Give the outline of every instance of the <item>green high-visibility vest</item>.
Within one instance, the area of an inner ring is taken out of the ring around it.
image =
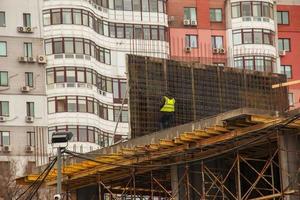
[[[175,100],[174,98],[170,99],[168,97],[164,96],[165,102],[164,106],[159,110],[162,112],[174,112],[175,110]]]

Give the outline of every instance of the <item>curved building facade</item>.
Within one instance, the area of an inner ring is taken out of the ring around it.
[[[74,136],[69,146],[70,149],[79,152],[86,152],[110,145],[115,141],[129,138],[126,72],[126,54],[131,53],[164,58],[168,57],[169,48],[167,40],[167,30],[168,22],[166,12],[166,0],[99,0],[95,1],[73,0],[52,0],[43,2],[43,32],[45,51],[47,58],[46,72],[49,136],[55,131],[72,131]]]
[[[230,62],[231,66],[251,70],[271,72],[278,72],[279,70],[277,64],[278,55],[276,45],[276,22],[274,18],[275,12],[275,6],[273,1],[269,0],[251,1],[231,0],[227,7],[228,11],[227,28],[227,35],[229,48],[231,49],[230,54]]]

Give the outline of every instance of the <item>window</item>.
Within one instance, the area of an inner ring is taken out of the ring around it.
[[[210,9],[210,21],[213,22],[222,22],[222,9],[218,8],[212,8],[214,9]]]
[[[7,45],[5,41],[0,41],[0,56],[7,56]]]
[[[35,146],[35,139],[34,138],[35,132],[29,131],[27,131],[27,145],[30,146]]]
[[[158,12],[158,1],[156,0],[150,0],[149,3],[150,8],[150,12]]]
[[[27,27],[31,27],[31,14],[29,13],[23,13],[23,26]]]
[[[33,55],[32,50],[32,43],[24,43],[24,56],[27,57],[32,57],[33,56],[32,53]]]
[[[235,30],[237,31],[233,31],[233,39],[234,45],[237,45],[242,44],[242,37],[241,30]]]
[[[294,97],[293,93],[288,93],[288,96],[289,106],[294,106]]]
[[[64,43],[65,53],[68,54],[73,54],[74,52],[74,43],[73,38],[64,38]]]
[[[77,9],[74,9],[73,12],[73,23],[79,25],[83,24],[82,23],[82,19],[81,10]]]
[[[184,19],[191,20],[192,20],[196,21],[197,19],[196,12],[196,8],[184,8]]]
[[[289,65],[281,65],[281,74],[285,74],[288,79],[291,79],[292,77],[292,67]]]
[[[253,2],[253,16],[256,17],[261,17],[262,15],[262,13],[261,2]]]
[[[251,16],[251,2],[241,2],[241,6],[242,16]]]
[[[212,36],[211,38],[212,48],[219,48],[217,49],[223,48],[223,36]]]
[[[7,116],[8,118],[9,114],[9,102],[7,101],[0,101],[0,116]]]
[[[144,12],[148,12],[149,10],[149,4],[148,0],[142,0],[142,11]]]
[[[241,16],[240,7],[240,3],[232,3],[232,8],[231,6],[232,14],[232,18],[237,18]]]
[[[185,38],[185,46],[188,47],[193,48],[197,48],[198,46],[198,36],[196,35],[186,35]]]
[[[53,48],[54,46],[53,53],[55,54],[59,54],[63,53],[63,47],[62,38],[54,38],[53,43],[54,43]]]
[[[25,72],[25,86],[33,87],[33,72]]]
[[[263,44],[274,45],[275,35],[276,34],[272,31],[264,29],[244,29],[240,30],[234,30],[233,33],[233,39],[234,45],[245,44]]]
[[[141,11],[141,1],[139,0],[133,0],[133,10],[136,11]]]
[[[8,72],[6,71],[0,71],[0,86],[8,86]]]
[[[115,0],[115,9],[118,10],[123,10],[123,0]]]
[[[274,58],[270,57],[258,56],[247,56],[243,57],[238,57],[234,58],[234,67],[242,69],[254,70],[259,71],[273,72],[273,67],[275,63],[275,62]]]
[[[10,132],[6,131],[0,131],[0,144],[1,146],[5,146],[10,145]]]
[[[62,17],[63,15],[62,21],[63,19],[62,23],[65,24],[72,24],[72,16],[71,9],[62,9]]]
[[[4,21],[6,21],[5,16],[5,12],[1,11],[0,14],[0,27],[5,27],[6,26],[6,22]]]
[[[127,11],[132,11],[132,0],[124,0],[124,10]]]
[[[278,47],[279,51],[283,51],[284,50],[286,51],[290,51],[290,39],[288,38],[279,38],[278,41]]]
[[[61,13],[60,9],[53,9],[52,12],[52,16],[51,21],[53,25],[57,24],[61,24]]]
[[[27,116],[31,116],[34,117],[34,102],[26,102],[26,104]]]
[[[253,1],[246,1],[242,2],[231,3],[231,8],[232,18],[238,18],[243,16],[264,17],[270,18],[273,19],[274,17],[273,11],[274,12],[273,8],[273,4],[267,2]]]
[[[277,23],[281,25],[284,24],[289,24],[289,12],[287,11],[277,11]]]

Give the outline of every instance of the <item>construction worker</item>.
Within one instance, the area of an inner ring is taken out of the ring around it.
[[[161,98],[161,104],[160,111],[161,115],[160,122],[160,128],[163,129],[171,127],[172,122],[175,110],[175,99],[172,97],[171,96],[169,92],[167,92],[166,95]]]

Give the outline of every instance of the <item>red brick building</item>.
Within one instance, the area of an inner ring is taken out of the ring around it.
[[[168,0],[167,8],[169,19],[170,49],[171,58],[182,59],[196,60],[208,64],[214,64],[251,70],[281,73],[286,74],[289,80],[296,80],[300,79],[300,68],[296,65],[300,57],[300,0],[280,0],[276,2],[272,0],[247,1],[237,0]],[[300,106],[299,100],[300,96],[300,84],[289,87],[290,95],[289,94],[291,108]]]

